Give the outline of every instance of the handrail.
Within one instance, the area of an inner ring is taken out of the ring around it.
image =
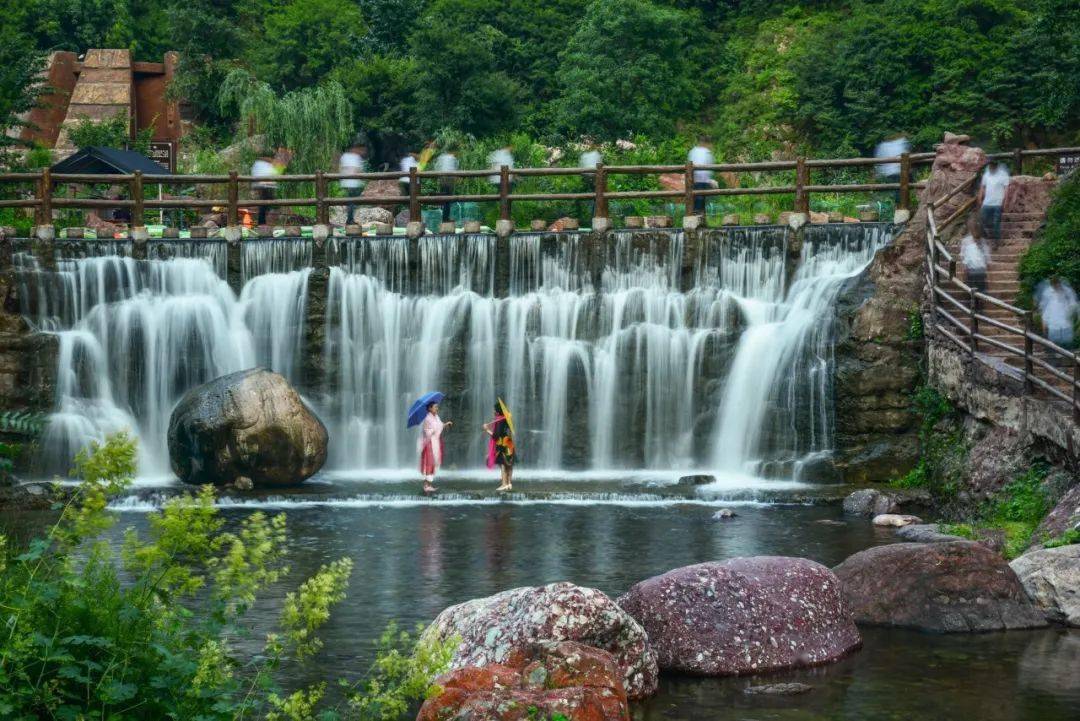
[[[1032,313],[972,287],[955,276],[955,260],[939,239],[939,232],[973,209],[977,203],[974,197],[968,198],[939,225],[933,213],[961,192],[972,187],[978,176],[974,175],[928,204],[927,243],[927,258],[931,319],[929,327],[980,362],[988,362],[979,349],[979,344],[998,349],[1015,358],[1023,359],[1022,377],[1026,394],[1043,392],[1070,405],[1074,422],[1080,424],[1080,355],[1064,348],[1031,330]],[[980,310],[985,303],[1014,315],[1018,321],[1015,325],[987,315]],[[980,332],[980,323],[1005,331],[1009,336],[990,335]],[[1036,344],[1051,358],[1056,358],[1058,365],[1035,354]],[[1022,339],[1022,348],[1006,341],[1010,336]],[[938,277],[944,278],[950,284],[948,289],[938,286]],[[1053,382],[1048,382],[1036,374],[1036,369],[1049,375]],[[946,306],[957,309],[968,322],[948,311]],[[1072,376],[1060,369],[1059,365],[1073,367]],[[1065,383],[1068,393],[1053,383]],[[953,327],[955,332],[939,322],[939,318]],[[1052,154],[1029,152],[1029,155]],[[948,263],[948,267],[942,266],[941,259]]]

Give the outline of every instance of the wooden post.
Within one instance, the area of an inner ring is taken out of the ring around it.
[[[418,199],[419,195],[420,186],[417,167],[412,165],[409,172],[409,199],[408,203],[409,211],[409,218],[410,222],[422,222],[421,211],[421,207]]]
[[[499,202],[499,220],[511,220],[511,203],[509,198],[510,190],[510,175],[508,166],[502,165],[500,169]]]
[[[42,170],[40,182],[40,188],[39,225],[52,225],[52,190],[51,169],[47,167]]]
[[[694,182],[693,178],[694,168],[694,163],[691,161],[687,161],[684,173],[684,188],[685,196],[684,200],[685,206],[685,215],[688,216],[695,214],[694,205]]]
[[[808,170],[805,157],[799,156],[796,161],[796,177],[795,182],[796,186],[795,197],[795,212],[800,213],[809,213],[809,196],[804,187],[808,184]]]
[[[238,204],[239,196],[238,171],[230,171],[227,186],[227,225],[235,227],[239,225],[239,217]]]
[[[970,329],[971,353],[974,354],[978,352],[978,346],[976,336],[979,331],[978,321],[976,316],[977,310],[977,304],[976,291],[972,288],[969,295],[970,307]]]
[[[315,191],[316,195],[316,223],[321,224],[329,224],[329,208],[327,204],[327,182],[323,171],[319,169],[316,173]]]
[[[1072,395],[1073,409],[1073,414],[1074,422],[1080,423],[1080,356],[1074,350],[1073,357],[1073,391]]]
[[[1034,392],[1034,385],[1031,379],[1033,375],[1033,363],[1032,358],[1034,351],[1034,343],[1032,339],[1033,327],[1031,311],[1025,311],[1023,315],[1024,343],[1024,385],[1026,394],[1030,394]]]
[[[131,215],[131,223],[132,227],[139,227],[144,226],[144,188],[142,171],[135,170],[132,177],[130,188],[131,195],[134,203]]]
[[[910,155],[907,151],[901,154],[901,167],[899,195],[899,201],[898,205],[899,209],[908,210],[910,207],[910,178],[911,168]]]
[[[1021,148],[1016,148],[1013,152],[1014,175],[1019,175],[1023,174],[1023,157]]]
[[[606,194],[606,170],[601,162],[596,168],[596,173],[594,179],[594,190],[595,196],[593,217],[608,218],[608,208]]]

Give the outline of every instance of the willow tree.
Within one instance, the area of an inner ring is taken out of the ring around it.
[[[218,101],[223,113],[239,115],[239,131],[241,135],[262,134],[269,148],[286,147],[292,152],[290,170],[301,173],[332,169],[339,152],[351,138],[353,118],[352,108],[341,85],[331,81],[279,95],[266,83],[257,79],[242,69],[234,69],[226,77],[219,92]]]

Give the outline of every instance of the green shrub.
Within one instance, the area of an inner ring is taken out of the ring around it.
[[[1080,174],[1075,173],[1058,187],[1047,215],[1046,224],[1038,238],[1021,258],[1019,266],[1023,300],[1030,305],[1035,290],[1039,283],[1056,275],[1061,276],[1075,288],[1080,288]]]
[[[122,433],[79,454],[75,464],[81,484],[47,535],[16,551],[0,536],[0,619],[6,632],[0,637],[0,717],[14,719],[255,719],[306,721],[337,719],[389,719],[428,693],[431,678],[445,666],[453,645],[433,645],[394,633],[385,638],[375,669],[363,683],[343,685],[343,700],[331,705],[324,700],[325,682],[284,695],[276,686],[276,672],[285,664],[302,664],[322,647],[317,632],[343,597],[353,564],[347,557],[328,564],[286,596],[277,630],[267,635],[262,652],[241,656],[232,641],[248,633],[241,620],[263,589],[285,577],[285,517],[252,513],[234,530],[225,530],[210,487],[172,499],[150,516],[145,537],[129,529],[117,548],[102,536],[117,520],[106,508],[108,497],[130,485],[136,468],[136,443]]]
[[[1047,540],[1043,545],[1047,548],[1051,548],[1080,543],[1080,528],[1071,528],[1061,535]]]

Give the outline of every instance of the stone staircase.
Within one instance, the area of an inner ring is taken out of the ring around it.
[[[1018,266],[1020,258],[1033,241],[1036,232],[1045,218],[1045,210],[1026,209],[1021,211],[1005,211],[1002,216],[1001,239],[996,250],[992,250],[987,275],[986,294],[1016,307],[1020,289]],[[1022,372],[1024,367],[1023,319],[1014,312],[985,301],[980,309],[980,314],[1017,329],[1013,330],[998,327],[984,321],[979,324],[979,334],[1017,349],[1020,355],[981,340],[978,349],[980,354],[992,357]],[[1033,372],[1038,378],[1071,394],[1071,384],[1054,376],[1036,363]],[[966,306],[970,299],[950,280],[941,284],[941,288]],[[1036,343],[1034,349],[1036,356],[1049,361],[1050,357],[1046,350]],[[954,245],[949,251],[958,257],[960,249]],[[966,323],[966,314],[952,313]],[[1073,369],[1063,366],[1061,370],[1071,375]],[[963,271],[958,269],[958,275],[963,278]],[[1040,334],[1042,330],[1036,326],[1035,331]]]

